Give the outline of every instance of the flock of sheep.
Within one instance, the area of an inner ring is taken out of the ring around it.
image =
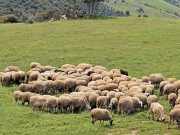
[[[175,119],[179,127],[180,123],[180,80],[176,80],[175,78],[171,78],[165,79],[162,74],[158,73],[153,73],[148,76],[144,76],[140,79],[133,77],[129,76],[127,71],[123,70],[115,69],[108,71],[105,67],[97,65],[93,67],[91,64],[81,63],[77,66],[70,64],[64,64],[59,68],[51,66],[43,66],[39,63],[33,61],[30,65],[30,70],[26,73],[22,71],[16,66],[9,66],[2,72],[0,72],[0,81],[3,86],[18,84],[20,89],[13,93],[13,96],[15,103],[19,100],[21,101],[23,106],[27,102],[31,107],[34,112],[36,107],[42,111],[57,113],[65,113],[69,112],[74,113],[80,112],[86,109],[91,110],[92,124],[97,120],[108,120],[112,126],[113,119],[110,113],[115,113],[125,115],[135,113],[144,109],[149,109],[149,119],[151,115],[154,121],[154,115],[156,115],[158,121],[164,121],[165,119],[164,107],[158,102],[158,97],[154,93],[155,87],[159,88],[159,96],[166,94],[168,100],[170,113],[169,114],[170,119],[168,123],[168,129],[173,121],[173,124]],[[60,93],[59,97],[55,96]]]

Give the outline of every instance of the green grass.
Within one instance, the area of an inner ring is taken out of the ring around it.
[[[116,68],[122,68],[129,71],[130,76],[140,78],[154,72],[159,72],[163,74],[165,78],[172,77],[179,79],[180,61],[180,57],[179,53],[180,47],[180,21],[171,19],[130,18],[121,18],[111,19],[110,19],[60,21],[56,22],[38,23],[30,25],[26,24],[4,24],[0,25],[0,71],[3,71],[7,66],[12,65],[17,66],[25,72],[29,70],[29,66],[32,61],[36,61],[44,65],[50,65],[60,67],[64,64],[68,63],[70,64],[89,63],[94,66],[97,65],[105,66],[110,70]],[[143,135],[146,134],[157,134],[161,135],[166,134],[179,134],[179,130],[176,125],[172,130],[167,130],[168,110],[168,105],[165,96],[160,97],[159,100],[165,107],[167,118],[166,122],[164,123],[153,121],[148,119],[148,111],[141,112],[128,116],[124,116],[113,114],[114,122],[113,126],[109,126],[108,121],[101,125],[100,126],[98,121],[94,126],[91,123],[90,113],[86,111],[81,114],[50,114],[37,111],[33,112],[29,106],[21,106],[19,101],[16,105],[13,104],[12,95],[13,92],[18,89],[18,86],[8,87],[4,87],[0,86],[0,134],[4,135],[13,134],[36,134],[40,135],[46,134],[50,134],[54,135],[59,134],[70,134],[74,135],[79,134],[96,134],[100,135],[109,134],[132,134],[134,133]],[[158,95],[158,90],[156,90],[154,94]]]
[[[130,11],[131,16],[137,17],[138,15],[139,14],[142,16],[144,14],[148,15],[149,18],[179,18],[179,17],[174,15],[174,12],[179,13],[180,13],[180,8],[172,5],[168,3],[163,0],[126,0],[125,2],[121,2],[116,0],[111,0],[110,5],[112,6],[116,9],[121,10],[125,12],[126,11]],[[144,11],[144,13],[139,13],[140,12],[136,11],[140,8],[142,8]],[[113,2],[117,1],[116,4]]]

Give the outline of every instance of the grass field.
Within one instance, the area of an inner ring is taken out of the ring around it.
[[[129,72],[130,76],[140,78],[146,75],[147,77],[150,73],[159,72],[163,74],[165,78],[174,77],[180,79],[179,73],[180,69],[180,37],[180,20],[140,18],[111,18],[113,19],[83,20],[62,21],[54,22],[38,23],[30,25],[28,24],[4,24],[0,25],[0,71],[3,71],[7,66],[12,65],[17,66],[22,70],[26,72],[29,70],[29,66],[32,61],[38,62],[42,65],[49,65],[59,67],[67,63],[76,65],[80,63],[91,63],[93,66],[98,65],[105,66],[110,70],[116,68],[120,69],[121,68],[125,69]],[[98,121],[94,126],[91,123],[90,113],[86,111],[81,114],[49,114],[45,112],[39,112],[37,109],[34,113],[28,105],[21,106],[19,101],[17,105],[13,105],[12,93],[19,88],[18,86],[8,87],[4,87],[0,86],[0,134],[4,135],[21,134],[25,135],[36,134],[40,135],[47,134],[55,135],[58,134],[66,135],[64,134],[74,135],[79,134],[90,135],[95,134],[102,135],[106,134],[110,135],[121,134],[155,134],[164,135],[179,134],[179,129],[176,124],[175,127],[170,130],[167,129],[168,115],[169,115],[167,102],[165,96],[159,97],[159,102],[163,104],[165,107],[167,118],[165,123],[153,121],[148,119],[148,111],[139,112],[129,116],[124,116],[113,114],[114,123],[111,127],[107,121],[101,126]],[[154,94],[158,95],[158,90],[156,90]]]

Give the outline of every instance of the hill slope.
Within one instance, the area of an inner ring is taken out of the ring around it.
[[[143,16],[144,14],[149,17],[172,18],[180,18],[180,8],[169,3],[163,0],[124,0],[124,2],[120,2],[123,0],[106,0],[100,4],[98,14],[108,16],[116,16],[120,14],[116,14],[113,12],[119,11],[124,12],[129,11],[131,16],[136,16],[136,17],[141,15]],[[45,1],[37,0],[15,0],[17,1],[9,0],[1,0],[0,3],[0,16],[9,14],[13,14],[17,16],[23,21],[34,18],[35,14],[40,12],[44,12],[50,10],[62,10],[66,8],[72,4],[74,2],[71,0],[43,0]],[[79,2],[78,2],[85,11],[86,9],[86,5]]]
[[[164,0],[131,0],[125,0],[125,2],[123,2],[115,0],[112,0],[107,3],[109,4],[113,7],[118,10],[120,9],[124,11],[129,10],[131,14],[131,16],[136,16],[145,14],[149,17],[154,18],[154,17],[161,18],[180,18],[180,8],[164,1]]]

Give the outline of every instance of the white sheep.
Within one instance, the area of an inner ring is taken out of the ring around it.
[[[109,120],[110,124],[111,126],[113,122],[113,121],[112,117],[107,109],[104,109],[96,108],[92,110],[91,110],[90,114],[91,113],[92,120],[92,124],[94,124],[96,120],[100,120],[100,123],[102,119],[103,121],[103,122],[107,120]]]
[[[164,111],[164,107],[159,103],[157,102],[153,102],[150,107],[149,116],[150,119],[150,114],[152,114],[152,118],[154,121],[154,113],[156,115],[157,119],[157,121],[162,120],[160,121],[165,121]]]

